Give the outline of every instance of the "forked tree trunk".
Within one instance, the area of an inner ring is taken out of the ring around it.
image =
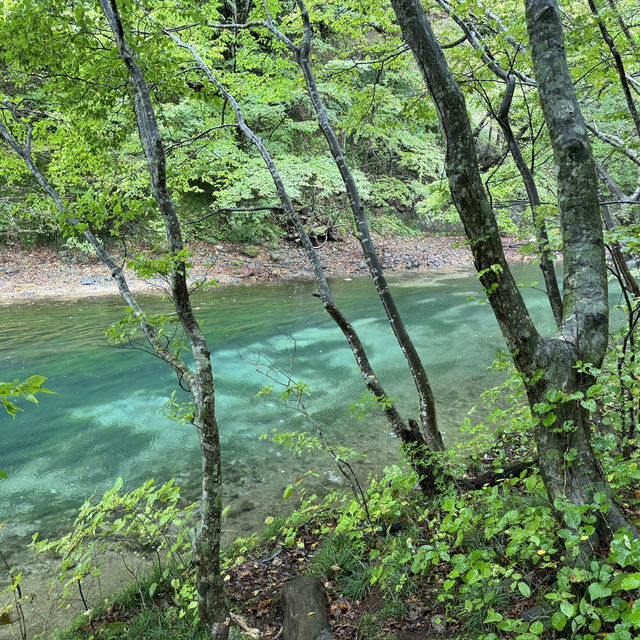
[[[608,319],[606,268],[594,165],[586,130],[575,95],[565,56],[559,11],[554,0],[526,0],[528,29],[533,48],[534,66],[545,118],[551,136],[558,173],[559,203],[564,246],[564,287],[562,324],[553,338],[544,339],[536,331],[504,257],[494,214],[486,197],[478,169],[474,140],[462,93],[455,82],[419,0],[391,0],[405,38],[412,49],[436,107],[447,144],[446,165],[452,196],[471,243],[479,276],[517,368],[526,375],[530,405],[546,402],[548,392],[561,391],[569,394],[586,389],[591,380],[577,372],[578,361],[600,366],[606,350]],[[579,401],[557,402],[555,421],[550,425],[549,414],[541,416],[536,433],[540,469],[551,501],[565,499],[578,506],[592,505],[596,492],[603,493],[609,509],[596,513],[601,543],[609,530],[625,526],[637,533],[614,503],[611,491],[591,447],[589,419]]]
[[[312,30],[308,12],[304,0],[296,0],[303,21],[303,35],[301,44],[297,45],[275,26],[266,6],[266,20],[249,22],[242,24],[215,24],[210,26],[223,29],[243,29],[261,26],[267,29],[291,51],[302,71],[308,93],[317,117],[319,127],[325,138],[346,190],[357,231],[357,238],[361,245],[371,276],[395,337],[406,359],[417,391],[420,421],[422,433],[421,439],[425,441],[431,451],[444,451],[442,436],[438,428],[434,397],[429,380],[419,355],[407,331],[389,288],[369,231],[363,204],[359,191],[335,131],[329,121],[325,106],[317,86],[310,59]]]
[[[194,46],[184,41],[175,33],[165,30],[165,34],[181,47],[189,51],[200,68],[211,82],[229,103],[235,115],[238,127],[246,138],[252,143],[259,152],[270,173],[283,209],[300,237],[302,245],[314,272],[317,286],[316,296],[321,300],[325,308],[345,337],[351,349],[367,389],[375,399],[381,403],[384,414],[403,447],[409,461],[419,477],[419,483],[424,495],[434,495],[440,492],[450,479],[428,452],[434,448],[416,421],[412,420],[405,421],[387,395],[371,364],[364,346],[356,330],[343,314],[335,302],[317,252],[302,222],[293,205],[274,161],[261,138],[247,125],[240,106],[235,98],[219,81],[211,69],[198,53]]]

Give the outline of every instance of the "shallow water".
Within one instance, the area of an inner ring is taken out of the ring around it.
[[[103,492],[121,475],[130,489],[151,476],[163,481],[174,475],[190,496],[197,498],[200,462],[196,435],[191,425],[180,426],[162,416],[162,408],[177,384],[168,367],[144,351],[109,347],[103,331],[124,314],[120,299],[102,298],[14,305],[0,308],[0,379],[22,379],[35,373],[48,377],[46,385],[57,395],[41,396],[39,406],[26,405],[15,420],[0,414],[0,466],[10,477],[0,482],[0,520],[6,522],[1,548],[11,554],[28,542],[36,529],[44,536],[69,528],[78,505],[90,494]],[[365,390],[345,340],[314,297],[311,283],[213,290],[199,295],[196,304],[213,355],[218,417],[222,436],[225,498],[230,507],[225,540],[247,534],[268,516],[289,507],[281,499],[284,487],[314,465],[320,490],[331,488],[340,480],[330,464],[293,456],[259,435],[272,430],[313,429],[305,417],[273,396],[254,398],[268,380],[249,363],[257,354],[288,371],[294,345],[293,375],[309,385],[308,409],[331,442],[353,446],[368,454],[356,467],[362,477],[397,459],[397,444],[378,414],[359,422],[346,410]],[[412,275],[393,281],[393,289],[406,324],[424,360],[437,400],[441,427],[449,443],[461,438],[458,428],[482,391],[499,379],[485,369],[504,345],[489,306],[467,298],[480,295],[478,283],[470,271]],[[367,279],[333,283],[336,300],[361,334],[384,386],[405,412],[416,415],[415,393],[402,355],[389,328],[371,283]],[[531,289],[527,294],[536,315],[551,328],[550,314],[543,294]],[[539,279],[533,267],[516,268],[518,279]],[[169,309],[168,303],[156,298],[142,298],[143,306]]]

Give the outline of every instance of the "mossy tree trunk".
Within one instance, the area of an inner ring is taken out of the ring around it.
[[[569,398],[573,393],[585,391],[592,381],[581,363],[598,367],[604,358],[608,335],[607,277],[595,169],[585,126],[576,98],[565,55],[560,12],[554,0],[525,0],[528,28],[541,103],[552,141],[558,172],[558,195],[563,235],[564,269],[562,321],[554,337],[544,339],[535,328],[505,259],[494,214],[485,193],[479,172],[473,135],[463,96],[453,77],[419,0],[391,0],[406,41],[414,54],[437,110],[446,142],[446,168],[452,195],[472,247],[476,269],[517,368],[526,376],[530,406],[549,404],[549,397],[560,394],[553,408],[540,413],[536,437],[541,473],[551,501],[558,505],[564,500],[580,507],[592,504],[596,493],[603,493],[609,508],[596,514],[601,543],[610,530],[625,526],[633,530],[615,503],[609,486],[591,447],[589,415],[578,398]]]
[[[201,520],[195,542],[196,580],[198,595],[198,614],[213,640],[226,640],[229,632],[229,616],[224,594],[219,561],[222,505],[221,460],[219,434],[215,411],[214,382],[209,350],[190,301],[183,251],[184,247],[181,228],[166,181],[166,157],[147,83],[133,51],[128,44],[116,0],[101,0],[101,6],[113,33],[120,56],[129,74],[141,143],[147,160],[153,195],[164,223],[169,253],[172,259],[171,280],[171,294],[176,313],[187,338],[194,361],[193,370],[187,370],[184,380],[189,387],[195,404],[194,421],[199,437],[202,456],[202,489]]]

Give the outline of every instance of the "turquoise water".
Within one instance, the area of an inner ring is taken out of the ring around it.
[[[177,385],[175,377],[160,360],[143,351],[108,347],[103,331],[122,316],[123,305],[117,297],[22,304],[0,307],[0,380],[20,379],[36,373],[48,377],[47,386],[57,394],[41,397],[39,406],[26,405],[16,420],[0,415],[0,466],[10,477],[0,482],[0,520],[6,522],[2,549],[18,548],[38,529],[43,536],[69,527],[79,504],[91,493],[104,491],[121,475],[129,488],[152,476],[162,480],[174,476],[191,496],[197,497],[200,465],[196,435],[191,425],[180,426],[162,416],[162,408]],[[268,380],[248,362],[257,354],[288,370],[295,340],[294,378],[304,380],[310,389],[307,407],[330,441],[359,448],[369,455],[357,468],[362,476],[397,459],[397,444],[383,420],[374,415],[360,422],[347,414],[347,408],[365,391],[346,342],[312,294],[313,284],[211,290],[198,296],[196,304],[211,349],[216,383],[217,411],[222,440],[226,503],[231,504],[226,540],[247,533],[267,516],[287,507],[281,501],[283,488],[314,465],[318,487],[328,488],[340,481],[330,464],[293,457],[272,443],[258,439],[263,432],[312,428],[304,416],[281,403],[276,397],[253,398]],[[441,426],[449,443],[460,438],[458,427],[483,390],[497,380],[486,368],[503,342],[488,304],[467,301],[469,296],[479,296],[478,280],[468,271],[443,274],[421,274],[394,280],[393,289],[407,326],[424,360],[437,400]],[[383,383],[405,412],[417,413],[413,387],[402,355],[392,335],[370,281],[334,282],[335,297],[361,334]],[[527,294],[536,314],[550,328],[550,314],[543,294],[531,289]],[[539,279],[533,267],[517,268],[519,279]],[[161,299],[141,298],[146,308],[170,308]]]

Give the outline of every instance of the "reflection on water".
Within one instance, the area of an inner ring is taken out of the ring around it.
[[[76,508],[89,494],[103,492],[121,475],[130,489],[152,476],[162,481],[174,475],[191,497],[197,497],[200,465],[197,437],[190,425],[180,426],[164,417],[161,411],[177,384],[169,369],[154,357],[139,350],[107,347],[103,330],[122,316],[122,305],[118,298],[24,304],[1,308],[0,363],[2,380],[21,379],[35,373],[46,376],[55,396],[43,396],[38,407],[28,405],[15,420],[0,415],[0,466],[10,477],[0,483],[0,520],[6,522],[2,543],[5,550],[24,544],[37,529],[45,536],[69,527]],[[249,362],[252,353],[270,357],[275,366],[288,370],[295,343],[294,376],[309,385],[308,408],[332,442],[355,447],[368,454],[357,466],[363,477],[397,458],[397,444],[379,415],[358,422],[346,410],[365,390],[344,338],[316,300],[310,284],[212,290],[197,297],[198,312],[211,349],[216,383],[217,413],[221,431],[226,501],[231,505],[226,540],[248,532],[268,515],[282,510],[281,492],[293,479],[314,465],[320,487],[331,488],[338,479],[328,462],[324,466],[316,460],[294,458],[269,441],[259,441],[259,434],[273,430],[312,429],[303,416],[278,402],[277,395],[254,398],[267,381]],[[503,343],[488,305],[468,301],[469,295],[479,295],[477,280],[466,272],[441,275],[421,275],[400,280],[394,285],[397,301],[430,375],[447,441],[455,441],[463,418],[492,379],[485,369]],[[361,334],[384,386],[405,413],[416,414],[415,393],[402,355],[393,338],[370,281],[335,282],[335,297]],[[531,295],[538,314],[549,316],[543,296],[535,292]],[[148,297],[143,304],[156,310],[169,308],[167,301]],[[522,268],[519,277],[536,277],[533,268]],[[178,390],[178,399],[186,400],[188,395]]]

